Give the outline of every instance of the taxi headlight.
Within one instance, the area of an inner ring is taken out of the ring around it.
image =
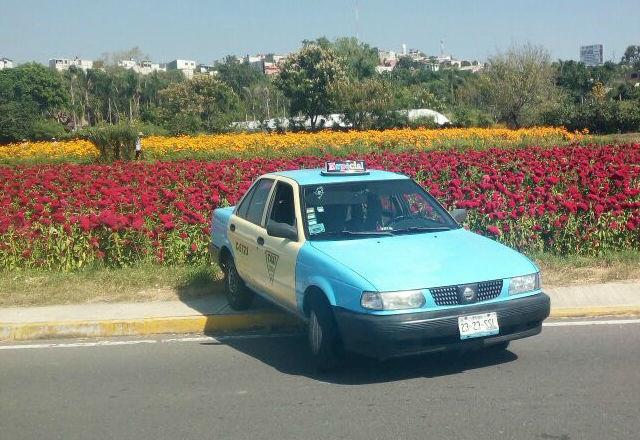
[[[509,295],[524,293],[539,289],[540,289],[540,280],[539,273],[532,274],[511,278],[509,286]]]
[[[361,306],[366,309],[375,310],[394,310],[420,308],[425,305],[425,298],[423,294],[420,290],[412,290],[410,291],[380,292],[363,292],[361,299]]]

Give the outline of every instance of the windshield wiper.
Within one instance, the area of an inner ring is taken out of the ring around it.
[[[416,226],[412,227],[398,229],[394,229],[393,231],[394,233],[413,232],[427,232],[442,231],[451,230],[452,228],[447,226],[425,227],[421,227]]]
[[[343,235],[354,236],[393,236],[394,234],[390,231],[354,231],[345,230],[338,232]]]

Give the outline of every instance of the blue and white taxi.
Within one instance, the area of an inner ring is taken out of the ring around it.
[[[507,348],[509,341],[538,334],[550,311],[550,298],[542,292],[538,267],[525,256],[493,240],[473,233],[461,227],[467,211],[457,210],[450,214],[418,184],[405,175],[379,170],[368,170],[363,161],[338,161],[327,163],[324,169],[304,169],[266,174],[258,178],[236,207],[217,208],[212,215],[212,250],[225,274],[225,289],[230,305],[237,310],[249,308],[255,292],[306,321],[310,350],[320,368],[336,366],[344,349],[380,358],[451,349]]]

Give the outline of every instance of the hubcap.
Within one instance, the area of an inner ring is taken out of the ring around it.
[[[320,347],[322,342],[322,329],[317,318],[315,311],[312,311],[310,316],[309,329],[309,340],[311,348],[313,353],[316,354],[320,351]]]

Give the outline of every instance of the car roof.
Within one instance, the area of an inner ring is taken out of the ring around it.
[[[322,175],[323,168],[317,168],[315,169],[303,169],[277,172],[266,175],[286,177],[296,181],[300,185],[313,185],[320,184],[337,183],[355,181],[372,181],[389,180],[410,179],[405,175],[398,173],[387,171],[371,169],[367,170],[369,174],[357,174],[351,175],[347,174],[339,175]]]

